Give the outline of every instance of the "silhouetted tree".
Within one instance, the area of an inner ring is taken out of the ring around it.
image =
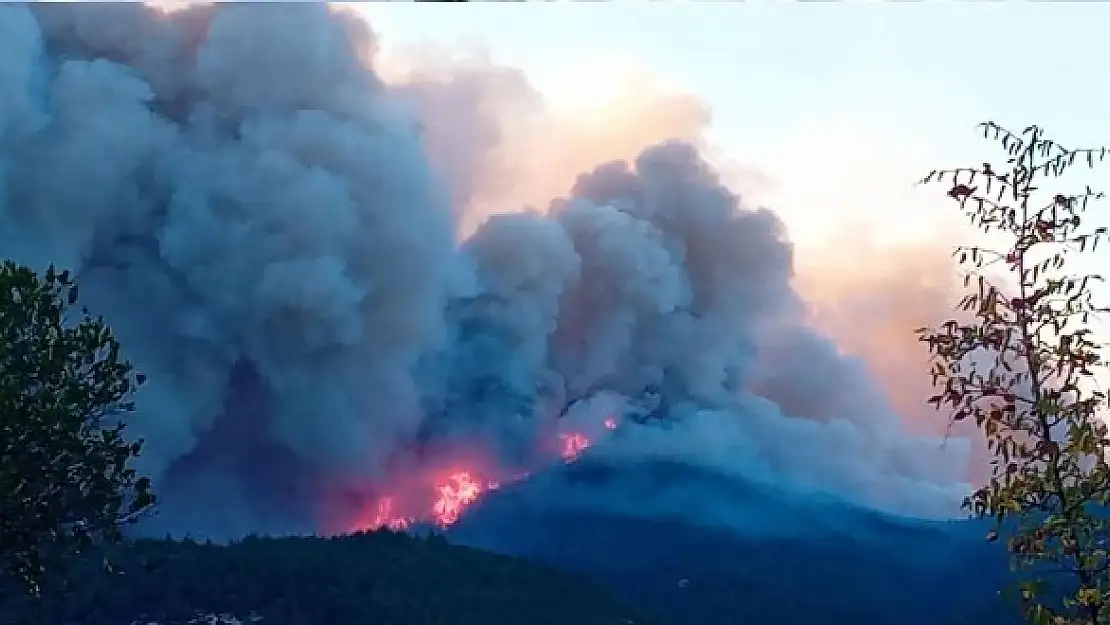
[[[84,311],[74,314],[79,292],[68,273],[51,268],[41,277],[29,268],[8,261],[0,264],[0,588],[38,598],[48,580],[64,582],[65,570],[72,557],[99,542],[120,542],[122,526],[132,522],[155,503],[148,479],[137,475],[128,462],[140,453],[141,441],[128,440],[120,417],[133,409],[131,393],[143,380],[120,355],[120,346],[105,323]]]
[[[965,500],[965,507],[975,515],[997,520],[989,540],[1005,533],[1014,566],[1025,572],[1019,590],[1026,616],[1034,624],[1110,623],[1110,524],[1105,507],[1110,496],[1110,465],[1106,462],[1110,440],[1104,419],[1107,397],[1094,380],[1104,346],[1093,334],[1088,322],[1109,309],[1096,303],[1091,287],[1103,277],[1078,271],[1072,261],[1081,254],[1093,252],[1108,232],[1087,213],[1088,205],[1104,196],[1088,187],[1073,193],[1048,189],[1046,185],[1076,165],[1092,167],[1107,156],[1107,148],[1071,150],[1047,138],[1041,128],[1031,125],[1018,134],[990,121],[979,125],[985,137],[995,139],[1006,153],[1005,164],[933,171],[922,182],[941,182],[975,227],[1007,245],[1001,249],[982,246],[957,247],[958,261],[968,270],[964,282],[968,292],[959,305],[969,320],[949,320],[938,328],[918,331],[933,354],[932,378],[939,392],[928,401],[939,409],[949,411],[952,421],[972,420],[982,431],[992,456],[990,480]],[[1066,583],[1050,586],[1052,579],[1065,579]]]

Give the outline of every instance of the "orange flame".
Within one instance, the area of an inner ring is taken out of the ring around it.
[[[437,525],[444,527],[451,525],[457,522],[465,508],[477,500],[484,490],[482,484],[474,479],[469,471],[460,471],[449,475],[447,484],[440,484],[437,489],[440,497],[433,503],[433,517]]]
[[[383,497],[377,503],[375,515],[369,525],[372,529],[376,529],[384,527],[396,531],[404,530],[410,526],[412,519],[393,516],[394,498],[390,497]]]
[[[404,497],[393,494],[378,497],[369,508],[368,513],[359,515],[350,526],[353,531],[386,529],[402,531],[421,521],[427,521],[441,528],[446,528],[457,523],[466,510],[488,491],[498,490],[506,484],[522,480],[528,477],[528,472],[498,479],[487,479],[477,469],[457,466],[428,479],[427,473],[424,477],[405,478],[401,487]],[[558,434],[560,456],[565,463],[575,462],[591,444],[591,439],[581,432],[566,432]],[[614,430],[617,426],[616,419],[609,417],[602,421],[606,430]],[[431,501],[430,506],[417,504],[420,492],[426,492]]]
[[[561,454],[564,461],[570,462],[576,459],[590,446],[591,442],[586,436],[580,433],[566,433],[558,435],[562,442],[562,449]]]

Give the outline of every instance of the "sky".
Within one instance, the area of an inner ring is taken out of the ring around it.
[[[385,50],[429,42],[487,49],[492,61],[520,68],[548,98],[565,106],[588,107],[593,99],[604,98],[613,67],[646,73],[664,87],[693,94],[711,109],[709,137],[729,158],[755,167],[775,181],[775,191],[762,198],[784,217],[797,244],[818,243],[844,223],[867,224],[889,238],[936,236],[936,191],[926,197],[911,184],[932,167],[979,163],[986,147],[972,127],[989,118],[1017,128],[1037,122],[1065,144],[1110,142],[1110,121],[1105,113],[1106,81],[1100,77],[1106,60],[1104,24],[1110,24],[1110,3],[698,3],[570,3],[521,5],[491,2],[474,4],[373,3],[359,6],[381,35]],[[861,183],[876,190],[869,195],[857,192]]]

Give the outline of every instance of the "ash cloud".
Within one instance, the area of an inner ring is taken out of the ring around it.
[[[868,371],[807,326],[803,302],[792,286],[794,255],[782,224],[771,210],[751,207],[724,185],[699,145],[705,109],[683,99],[660,99],[657,127],[643,137],[609,128],[612,151],[592,146],[584,125],[572,125],[548,153],[543,140],[560,134],[523,75],[482,61],[447,63],[387,81],[375,70],[378,41],[360,17],[319,4],[195,6],[169,11],[136,4],[0,5],[0,253],[36,267],[55,262],[76,269],[87,305],[110,320],[134,363],[150,376],[130,426],[148,441],[140,468],[158,478],[166,504],[157,526],[203,533],[316,528],[323,489],[341,483],[383,484],[390,476],[463,445],[492,451],[504,468],[533,468],[546,459],[540,441],[574,399],[606,396],[607,413],[641,410],[681,420],[669,428],[631,423],[596,452],[626,459],[666,457],[743,476],[794,483],[896,511],[944,515],[961,489],[964,450],[905,433]]]

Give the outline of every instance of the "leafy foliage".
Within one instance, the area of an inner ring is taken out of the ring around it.
[[[37,597],[49,579],[64,579],[65,565],[71,555],[88,549],[98,541],[118,542],[121,538],[121,526],[133,521],[155,503],[148,479],[139,476],[127,463],[141,451],[141,441],[128,441],[118,415],[132,410],[131,392],[143,380],[120,355],[120,346],[102,320],[83,312],[77,320],[69,318],[79,293],[68,273],[50,268],[42,278],[28,268],[6,261],[0,267],[0,501],[0,588],[11,592],[15,588]]]
[[[965,246],[956,249],[968,292],[960,304],[964,317],[918,333],[933,355],[932,378],[939,392],[928,401],[939,410],[949,410],[952,422],[971,419],[984,433],[992,459],[992,478],[965,500],[965,507],[976,516],[993,518],[998,525],[987,537],[993,541],[1004,531],[1014,567],[1027,573],[1019,588],[1025,614],[1034,624],[1110,623],[1110,520],[1105,509],[1110,493],[1110,468],[1106,455],[1110,440],[1104,419],[1107,397],[1095,383],[1096,371],[1104,365],[1089,322],[1109,309],[1096,303],[1091,287],[1104,278],[1076,271],[1072,262],[1081,254],[1093,252],[1107,235],[1107,227],[1089,224],[1087,207],[1104,196],[1088,187],[1074,194],[1041,191],[1041,180],[1058,179],[1075,165],[1092,167],[1108,155],[1107,148],[1069,149],[1045,137],[1043,129],[1032,125],[1018,134],[989,121],[980,125],[985,138],[996,140],[1007,154],[1004,168],[996,169],[988,162],[979,167],[932,171],[922,182],[949,184],[947,193],[987,237],[1000,237],[1009,246],[1000,250],[984,246]],[[1061,573],[1067,583],[1049,585]]]
[[[65,603],[51,606],[49,621],[59,623],[79,622],[83,625],[117,625],[138,621],[172,625],[188,622],[200,613],[233,615],[245,623],[259,616],[265,625],[294,625],[336,623],[387,625],[653,625],[659,622],[630,609],[590,583],[520,559],[453,545],[438,535],[417,537],[385,530],[335,538],[300,537],[280,538],[250,537],[227,546],[184,540],[136,541],[116,556],[124,565],[120,574],[93,577],[65,598]],[[95,558],[86,563],[95,569]]]

